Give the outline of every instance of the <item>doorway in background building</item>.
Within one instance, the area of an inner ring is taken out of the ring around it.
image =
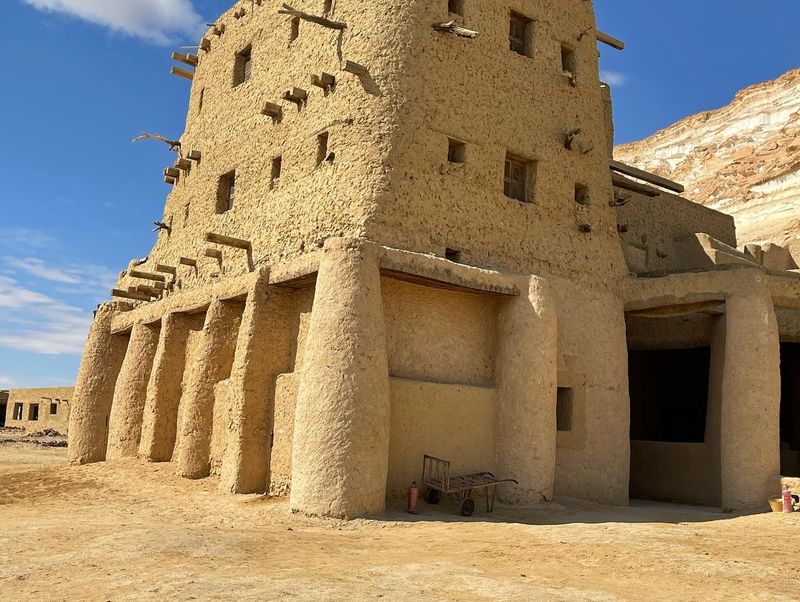
[[[4,428],[6,423],[6,418],[7,404],[0,404],[0,428]]]
[[[800,477],[800,343],[781,343],[781,400],[780,423],[781,457],[781,472],[783,476],[792,477]]]

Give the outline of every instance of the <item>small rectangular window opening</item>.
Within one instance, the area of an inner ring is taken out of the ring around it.
[[[220,177],[218,188],[217,211],[218,214],[224,213],[234,208],[236,183],[236,173],[234,171]]]
[[[450,248],[446,248],[445,253],[445,258],[449,261],[456,263],[461,263],[462,254],[460,251]]]
[[[316,162],[317,166],[321,165],[328,157],[329,153],[328,154],[329,135],[327,131],[323,133],[318,135],[317,140],[317,153]]]
[[[291,19],[290,26],[290,34],[289,39],[290,43],[293,42],[299,38],[300,28],[300,17],[296,17]]]
[[[279,156],[272,159],[271,174],[270,187],[272,189],[276,188],[279,184],[282,168],[282,158],[283,157]]]
[[[587,186],[580,184],[576,184],[575,189],[574,196],[574,200],[576,204],[583,206],[588,206],[590,203],[590,199],[589,190]]]
[[[571,76],[576,76],[576,55],[575,50],[569,47],[562,45],[561,50],[562,72]]]
[[[523,202],[531,202],[532,178],[533,167],[531,162],[519,157],[507,153],[505,162],[504,177],[504,192],[505,196]]]
[[[28,417],[29,421],[38,421],[39,417],[39,404],[30,404],[29,409],[29,413]]]
[[[57,415],[58,411],[58,404],[56,403],[51,403],[50,406],[50,415]]]
[[[532,20],[518,13],[512,12],[510,18],[510,25],[509,36],[510,48],[512,51],[524,56],[532,56],[532,32],[533,24]]]
[[[14,407],[13,418],[15,420],[19,421],[23,420],[23,404],[21,403],[15,403]]]
[[[248,47],[236,55],[234,78],[234,87],[242,84],[246,82],[250,79],[252,71],[252,47]]]
[[[460,16],[464,16],[464,0],[448,0],[448,13],[455,14]]]
[[[450,138],[449,142],[448,153],[448,162],[453,163],[466,163],[466,144]]]
[[[563,388],[559,387],[557,390],[557,409],[556,413],[557,425],[557,430],[561,432],[568,432],[572,431],[573,417],[574,393],[573,389],[569,388]]]

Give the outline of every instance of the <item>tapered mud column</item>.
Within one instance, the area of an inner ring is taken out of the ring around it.
[[[124,361],[116,383],[110,417],[107,456],[109,460],[125,457],[133,457],[137,455],[140,442],[143,412],[147,392],[147,388],[159,339],[159,325],[134,324]]]
[[[117,377],[126,353],[128,336],[111,334],[112,321],[117,312],[117,306],[113,304],[105,304],[98,309],[85,346],[70,414],[68,458],[71,464],[85,464],[105,460],[108,431],[108,423]]]
[[[291,506],[293,510],[315,515],[350,518],[384,510],[388,464],[390,415],[388,371],[379,267],[379,248],[372,244],[347,239],[329,239],[326,243],[319,270],[297,402],[293,445]]]
[[[230,407],[230,421],[220,477],[220,490],[242,494],[267,492],[269,478],[270,446],[275,388],[275,380],[278,374],[289,371],[292,342],[290,323],[288,293],[268,288],[269,270],[263,269],[248,296],[239,333],[229,387]]]
[[[171,460],[174,451],[176,435],[178,411],[182,390],[182,380],[184,372],[186,355],[186,346],[189,329],[189,320],[187,315],[169,312],[163,319],[159,340],[147,388],[139,450],[139,456],[154,462],[167,462]]]
[[[779,332],[770,294],[762,274],[754,272],[748,275],[750,281],[737,292],[728,297],[726,304],[726,327],[725,358],[722,387],[721,449],[722,504],[724,509],[735,510],[764,507],[767,499],[779,494],[780,452],[779,442],[780,388],[780,355]]]
[[[210,471],[210,452],[214,410],[214,386],[228,376],[237,338],[237,331],[241,315],[241,303],[227,302],[216,299],[212,302],[206,316],[201,347],[194,365],[186,367],[190,370],[181,402],[186,407],[181,413],[182,422],[178,426],[176,449],[177,472],[180,476],[196,479],[208,476]]]
[[[496,414],[497,468],[499,478],[516,478],[520,486],[509,485],[499,488],[498,493],[504,501],[517,504],[535,503],[552,499],[555,475],[557,372],[557,315],[554,297],[547,282],[537,276],[520,282],[521,294],[518,298],[504,302],[498,311],[498,348],[496,364],[497,407]]]

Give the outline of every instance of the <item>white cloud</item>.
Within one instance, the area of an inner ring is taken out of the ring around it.
[[[98,25],[159,44],[168,44],[178,39],[199,37],[204,25],[202,17],[198,14],[190,0],[24,0],[22,1],[40,10],[71,15]]]
[[[13,386],[13,382],[11,378],[5,375],[0,374],[0,389],[7,389],[12,387]]]
[[[8,246],[16,248],[21,247],[45,247],[55,243],[55,239],[43,232],[42,231],[22,228],[0,228],[0,245]]]
[[[604,70],[600,72],[600,80],[612,86],[621,86],[626,84],[629,80],[629,78],[626,74],[614,71]]]
[[[26,288],[12,278],[0,275],[0,307],[4,308],[0,322],[0,347],[46,354],[62,354],[81,353],[88,330],[92,322],[91,313],[48,296]]]
[[[76,276],[69,274],[62,269],[49,266],[41,259],[29,257],[25,258],[6,257],[5,262],[12,267],[26,272],[32,275],[46,280],[68,284],[79,284],[81,279]]]

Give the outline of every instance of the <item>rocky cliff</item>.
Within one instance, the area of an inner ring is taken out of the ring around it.
[[[800,264],[800,69],[795,69],[775,80],[755,85],[738,93],[731,104],[723,108],[690,116],[644,140],[616,147],[614,158],[686,184],[686,197],[707,206],[733,215],[736,221],[739,246],[749,242],[772,242],[790,248],[796,261]]]

